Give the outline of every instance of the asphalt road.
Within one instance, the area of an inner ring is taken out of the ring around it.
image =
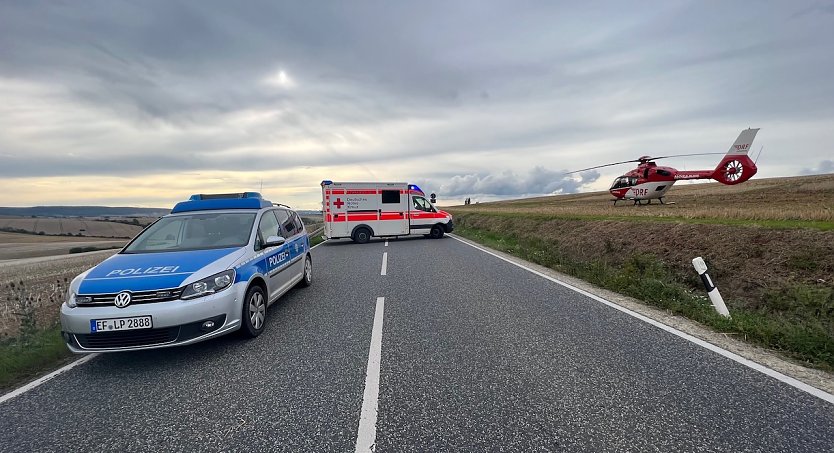
[[[834,405],[829,403],[453,239],[412,238],[359,245],[348,242],[328,242],[314,249],[314,286],[294,290],[270,308],[266,333],[250,342],[230,336],[188,347],[100,356],[0,405],[0,451],[227,451],[352,451],[356,447],[377,298],[384,298],[375,451],[834,451]],[[387,253],[386,274],[381,276],[383,253]]]

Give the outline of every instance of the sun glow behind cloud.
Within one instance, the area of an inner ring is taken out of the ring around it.
[[[263,83],[270,86],[283,88],[286,89],[291,89],[296,87],[295,81],[289,76],[285,70],[280,69],[263,79]]]

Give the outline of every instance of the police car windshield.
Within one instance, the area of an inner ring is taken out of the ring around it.
[[[252,212],[235,212],[233,213],[204,213],[166,217],[159,220],[142,233],[128,245],[122,253],[142,253],[198,250],[222,248],[241,247],[247,244],[249,240],[256,213]]]

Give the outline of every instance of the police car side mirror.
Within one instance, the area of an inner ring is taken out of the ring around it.
[[[269,236],[266,241],[263,245],[264,248],[269,247],[278,246],[283,244],[287,241],[284,237],[278,236]]]

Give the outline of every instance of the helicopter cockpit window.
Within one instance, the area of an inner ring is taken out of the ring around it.
[[[637,184],[637,178],[632,178],[623,176],[616,179],[610,189],[616,189],[625,187],[629,187]]]

